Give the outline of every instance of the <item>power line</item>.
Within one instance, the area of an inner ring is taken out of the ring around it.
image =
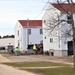
[[[34,19],[38,18],[44,10],[49,2],[49,0],[46,2],[46,4],[42,10]]]

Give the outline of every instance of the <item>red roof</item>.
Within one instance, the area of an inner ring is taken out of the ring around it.
[[[66,3],[67,4],[61,4],[62,7],[67,11],[70,11],[70,4]],[[52,5],[56,8],[62,12],[66,12],[59,6],[61,5],[57,4],[53,3]],[[75,4],[72,4],[72,12],[75,12]]]
[[[42,26],[42,20],[27,20],[29,21],[25,20],[18,20],[22,26],[27,26],[27,21],[29,25],[30,26]]]

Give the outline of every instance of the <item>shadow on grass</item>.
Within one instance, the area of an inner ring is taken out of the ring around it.
[[[59,68],[54,68],[42,69],[21,69],[24,70],[35,73],[35,74],[46,75],[75,75],[75,70],[71,67],[63,67]]]

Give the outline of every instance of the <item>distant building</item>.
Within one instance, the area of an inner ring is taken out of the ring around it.
[[[23,49],[27,50],[27,46],[31,44],[41,44],[39,43],[43,40],[42,35],[42,20],[18,20],[18,21],[15,27],[15,47],[18,46],[19,46],[20,50],[25,50]]]
[[[59,5],[60,4],[54,4],[56,3],[52,4],[48,4],[50,5],[46,8],[48,9],[46,10],[44,15],[43,16],[43,43],[44,53],[46,51],[50,51],[48,52],[52,53],[53,56],[67,56],[73,54],[72,44],[73,43],[68,41],[72,41],[72,37],[68,37],[67,36],[66,34],[63,33],[66,31],[67,33],[67,30],[72,29],[70,27],[72,26],[70,25],[71,23],[72,22],[68,21],[70,18],[66,13]],[[51,34],[50,32],[49,34],[49,30],[47,30],[52,24],[53,26],[53,22],[56,23],[57,23],[58,15],[59,16],[59,20],[65,20],[68,22],[64,23],[66,22],[60,23],[58,23],[59,25],[60,26],[56,26],[56,27]],[[68,4],[61,4],[61,5],[66,11],[70,12],[70,5]],[[75,24],[75,12],[74,14],[75,10],[74,11],[75,4],[72,5],[72,9],[74,21]],[[70,30],[70,33],[72,33],[72,30]],[[63,34],[64,34],[64,36],[62,36]],[[56,22],[55,20],[56,18]],[[67,38],[66,40],[66,36]]]

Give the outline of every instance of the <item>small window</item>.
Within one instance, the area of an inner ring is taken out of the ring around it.
[[[43,33],[41,28],[40,30],[40,34],[42,34]]]
[[[68,24],[71,24],[72,23],[71,19],[71,15],[67,15],[67,20]]]
[[[19,46],[19,39],[18,41],[18,48]]]
[[[29,29],[29,34],[31,34],[31,29]]]
[[[18,33],[18,37],[19,35],[19,29],[17,33]]]
[[[50,43],[54,42],[53,41],[53,38],[50,38]]]
[[[46,23],[46,20],[44,20],[44,23]]]
[[[46,40],[46,35],[45,38]]]

